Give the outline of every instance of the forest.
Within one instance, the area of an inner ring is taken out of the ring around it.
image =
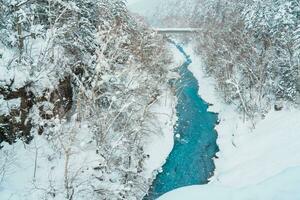
[[[167,0],[158,4],[157,8],[148,12],[148,16],[141,16],[127,9],[127,0],[0,0],[0,199],[23,200],[60,200],[64,199],[71,200],[138,200],[143,199],[160,169],[151,169],[149,174],[149,154],[145,151],[149,138],[159,135],[164,135],[166,130],[175,128],[174,115],[176,104],[176,90],[173,83],[179,76],[175,69],[179,67],[169,43],[163,35],[157,33],[152,25],[163,27],[188,27],[201,29],[191,36],[178,36],[173,38],[193,43],[193,50],[203,59],[205,76],[214,78],[216,82],[215,89],[225,104],[232,105],[245,121],[251,121],[252,128],[271,111],[278,111],[290,106],[298,106],[300,102],[300,4],[298,0]],[[164,115],[168,121],[162,121],[156,114]]]

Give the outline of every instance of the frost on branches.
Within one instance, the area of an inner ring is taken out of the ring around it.
[[[298,1],[292,0],[253,0],[238,1],[234,0],[230,1],[215,1],[199,0],[202,4],[202,11],[195,15],[192,21],[192,26],[197,26],[203,29],[199,34],[197,41],[197,51],[202,57],[205,64],[205,69],[208,74],[213,76],[217,82],[217,89],[223,97],[226,102],[236,105],[237,110],[241,111],[247,119],[261,118],[274,107],[280,110],[284,101],[285,104],[298,104],[300,101],[300,93],[299,32],[300,6]]]
[[[137,24],[128,14],[124,2],[120,0],[72,0],[68,1],[54,0],[33,1],[29,0],[0,0],[0,141],[1,145],[0,156],[0,197],[15,199],[107,199],[141,199],[148,189],[151,178],[143,176],[145,160],[147,156],[144,152],[142,139],[150,134],[159,134],[146,124],[155,116],[149,111],[166,89],[170,90],[168,85],[169,73],[168,68],[173,59],[166,50],[163,40],[141,24]],[[22,170],[29,170],[28,175]]]

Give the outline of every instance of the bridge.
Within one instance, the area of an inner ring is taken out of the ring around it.
[[[154,28],[154,30],[158,33],[163,34],[167,34],[176,33],[174,34],[181,33],[196,33],[201,31],[201,29],[199,28]]]

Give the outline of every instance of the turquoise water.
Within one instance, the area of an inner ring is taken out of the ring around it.
[[[177,90],[178,104],[176,108],[177,112],[178,121],[175,127],[175,131],[174,135],[180,134],[180,138],[174,137],[175,142],[174,147],[163,167],[163,173],[158,174],[149,191],[149,194],[143,199],[148,200],[153,200],[165,193],[180,187],[191,185],[208,183],[208,179],[212,176],[215,168],[213,158],[218,150],[218,147],[216,143],[217,134],[214,128],[218,118],[216,113],[208,112],[208,105],[198,94],[199,87],[198,82],[188,68],[192,61],[181,46],[176,45],[179,51],[185,56],[186,60],[184,64],[178,69],[181,76],[180,80],[176,84]]]

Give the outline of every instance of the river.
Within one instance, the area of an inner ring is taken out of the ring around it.
[[[215,168],[213,158],[218,150],[218,147],[216,143],[217,138],[217,134],[214,128],[218,119],[217,113],[208,112],[208,105],[198,94],[199,89],[198,82],[188,67],[192,62],[191,58],[187,55],[182,47],[174,43],[179,51],[185,56],[185,62],[178,70],[181,77],[176,83],[178,103],[176,107],[178,120],[175,127],[174,138],[174,147],[162,168],[162,172],[158,174],[151,187],[148,195],[143,199],[148,200],[154,200],[165,193],[180,187],[191,185],[204,184],[208,183],[208,179],[212,176]]]

